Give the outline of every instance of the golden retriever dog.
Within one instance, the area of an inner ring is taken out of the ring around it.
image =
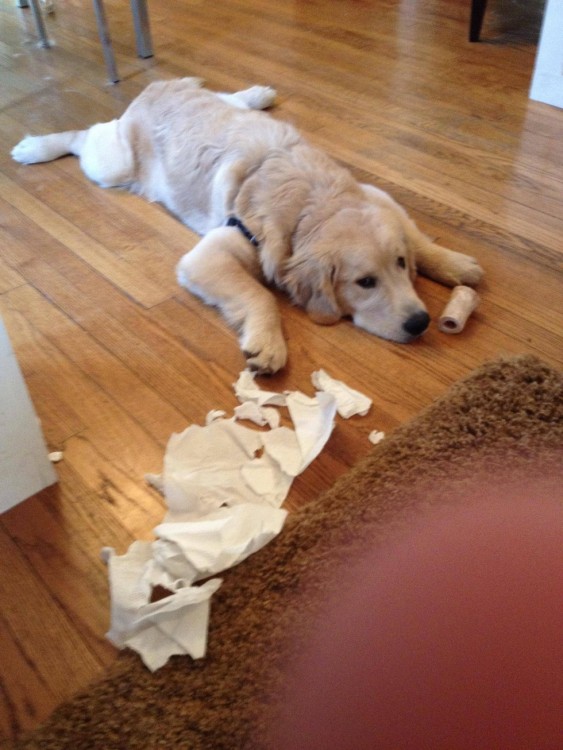
[[[348,170],[311,145],[293,127],[259,111],[273,105],[275,90],[259,85],[234,94],[214,93],[203,89],[198,78],[151,83],[120,118],[82,130],[25,138],[11,151],[14,160],[27,164],[48,161],[70,153],[78,156],[85,176],[103,187],[124,187],[163,205],[204,238],[177,264],[178,283],[219,309],[240,333],[240,343],[249,367],[263,373],[274,373],[286,364],[287,352],[278,307],[268,285],[279,286],[317,322],[328,325],[348,316],[362,329],[395,342],[409,342],[427,329],[430,318],[412,283],[417,270],[444,285],[477,284],[483,272],[473,258],[438,246],[423,235],[391,196],[372,186],[358,183]]]

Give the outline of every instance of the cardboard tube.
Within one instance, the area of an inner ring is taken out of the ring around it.
[[[459,333],[463,330],[468,319],[471,314],[476,308],[480,301],[479,296],[474,289],[460,284],[453,289],[450,299],[438,321],[438,327],[440,331],[451,334],[455,333]]]

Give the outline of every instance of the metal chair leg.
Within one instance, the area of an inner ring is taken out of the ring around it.
[[[478,42],[480,39],[480,34],[486,8],[487,0],[472,0],[470,21],[469,40],[471,42]]]
[[[115,83],[119,82],[119,77],[116,65],[104,7],[103,0],[93,0],[99,36],[101,42],[107,71],[110,82]]]
[[[152,44],[149,23],[149,19],[146,0],[131,0],[131,6],[134,24],[137,52],[138,56],[142,58],[147,58],[153,56]]]
[[[29,0],[33,14],[41,46],[48,49],[51,45],[49,40],[38,0]],[[27,6],[19,6],[23,8]]]

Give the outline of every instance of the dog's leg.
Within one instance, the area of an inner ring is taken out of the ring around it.
[[[180,284],[209,304],[218,306],[230,324],[240,331],[240,343],[249,368],[265,374],[274,373],[283,367],[287,359],[287,349],[282,331],[279,311],[274,296],[259,282],[260,267],[255,248],[249,243],[236,228],[222,227],[211,231],[188,253],[180,260],[177,270],[177,277]]]
[[[253,86],[253,87],[234,93],[218,93],[217,96],[225,102],[236,108],[260,110],[268,108],[272,106],[276,97],[276,90],[270,87],[260,86]]]
[[[475,286],[483,276],[483,270],[473,257],[442,247],[424,238],[424,241],[415,244],[415,260],[417,269],[421,274],[447,286],[453,287],[459,285]]]
[[[362,185],[365,195],[377,204],[393,209],[397,212],[396,216],[400,219],[408,242],[414,254],[417,272],[447,286],[466,285],[473,286],[477,284],[483,275],[483,270],[473,257],[441,247],[432,241],[420,231],[404,210],[385,192],[371,185]]]
[[[483,276],[483,270],[478,263],[475,258],[443,247],[433,242],[419,230],[415,223],[402,211],[403,226],[408,240],[414,254],[417,271],[423,275],[447,286],[452,287],[459,285],[475,286]]]
[[[120,120],[114,120],[110,122],[97,124],[84,131],[70,131],[40,136],[28,136],[12,149],[12,157],[20,163],[29,164],[53,160],[65,155],[71,154],[79,157],[81,168],[88,178],[104,187],[126,186],[134,180],[134,157],[128,138],[123,135],[123,129],[120,125]]]

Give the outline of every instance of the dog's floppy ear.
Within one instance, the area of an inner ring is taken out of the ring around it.
[[[318,258],[313,255],[305,258],[294,256],[285,266],[283,277],[283,283],[294,302],[303,307],[314,322],[324,325],[332,325],[342,318],[342,313],[335,296],[334,282],[336,273],[336,267],[326,259]]]
[[[416,251],[422,245],[426,244],[427,240],[417,227],[413,220],[410,218],[404,208],[397,203],[392,197],[383,191],[369,184],[362,184],[361,187],[367,199],[376,206],[392,210],[401,224],[406,245],[407,255],[406,259],[411,280],[416,277]]]

